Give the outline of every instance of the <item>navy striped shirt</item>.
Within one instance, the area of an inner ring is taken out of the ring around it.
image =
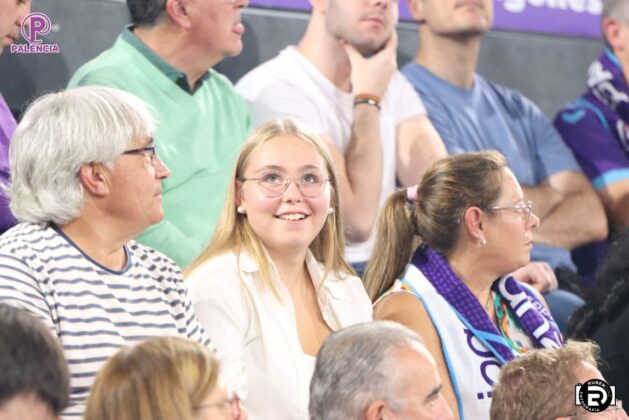
[[[166,256],[133,240],[125,246],[127,264],[123,270],[115,271],[102,266],[85,254],[55,226],[23,223],[11,229],[0,237],[0,300],[24,308],[42,319],[62,342],[71,375],[71,404],[64,414],[64,418],[81,418],[90,387],[101,365],[120,348],[156,336],[179,336],[203,343],[213,349],[209,339],[195,316],[178,266]]]

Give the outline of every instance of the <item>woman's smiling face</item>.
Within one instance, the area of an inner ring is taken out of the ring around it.
[[[253,230],[269,251],[278,251],[302,249],[305,251],[319,234],[325,223],[331,203],[331,193],[325,161],[312,145],[294,135],[280,135],[267,141],[253,152],[241,176],[238,191],[238,205],[244,211]]]

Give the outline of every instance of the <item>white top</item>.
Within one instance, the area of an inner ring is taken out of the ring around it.
[[[442,350],[458,405],[460,420],[490,420],[490,408],[492,400],[492,389],[497,381],[502,363],[469,329],[446,299],[440,294],[426,277],[423,272],[413,265],[409,263],[402,278],[411,288],[398,279],[387,294],[396,293],[410,293],[420,299],[439,336]],[[523,331],[519,325],[513,322],[507,322],[498,327],[502,335],[514,339],[518,339],[523,349],[534,349],[534,343]],[[521,354],[518,348],[512,347],[513,354],[516,358]],[[523,304],[519,310],[530,307]],[[523,283],[521,287],[530,287]],[[506,319],[512,315],[505,314]],[[501,306],[501,311],[507,310]]]
[[[314,358],[303,353],[298,334],[294,306],[289,293],[279,278],[276,269],[272,266],[273,283],[281,300],[277,299],[269,287],[263,287],[258,264],[244,251],[239,260],[233,252],[207,261],[196,269],[187,279],[194,310],[222,356],[222,380],[228,389],[236,391],[242,398],[252,420],[293,419],[303,420],[308,418],[309,385],[314,369]],[[340,279],[330,273],[324,278],[323,268],[308,250],[306,262],[316,293],[322,316],[331,330],[335,331],[350,325],[372,320],[372,305],[359,278],[352,276]]]
[[[343,152],[347,149],[350,140],[353,111],[353,94],[340,90],[294,47],[289,46],[279,53],[277,57],[260,65],[244,76],[236,85],[236,90],[248,101],[255,125],[258,126],[272,118],[291,118],[307,126],[316,133],[329,136]],[[380,135],[383,157],[383,173],[380,206],[384,204],[387,197],[394,191],[396,183],[396,127],[407,119],[426,113],[424,106],[413,87],[401,73],[396,71],[392,77],[381,103],[380,122]],[[351,263],[368,261],[374,246],[375,232],[373,228],[371,236],[367,241],[360,243],[347,242],[346,258]]]
[[[210,342],[194,314],[178,267],[171,259],[152,249],[131,240],[125,247],[127,266],[121,271],[110,270],[90,258],[55,226],[22,223],[6,232],[0,239],[0,301],[25,309],[42,320],[60,341],[69,365],[71,378],[70,404],[62,417],[66,419],[81,419],[89,391],[96,374],[104,363],[121,348],[158,336],[178,336],[200,342],[210,346]]]
[[[460,420],[489,420],[492,391],[493,386],[497,381],[501,364],[495,357],[467,328],[444,297],[440,295],[434,287],[419,269],[409,263],[403,277],[419,294],[415,295],[421,300],[438,334],[455,395],[457,399]],[[398,279],[394,287],[401,291],[401,283]]]

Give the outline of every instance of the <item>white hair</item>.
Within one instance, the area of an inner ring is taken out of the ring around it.
[[[345,328],[330,335],[325,341],[318,354],[315,369],[310,386],[309,414],[311,420],[350,420],[359,419],[361,415],[373,401],[383,400],[395,411],[403,410],[404,405],[396,400],[397,385],[400,369],[395,367],[394,352],[400,348],[409,347],[425,349],[422,339],[418,334],[403,325],[389,321],[375,321]]]
[[[52,221],[58,224],[65,224],[76,218],[82,210],[84,189],[78,175],[82,165],[88,163],[100,163],[112,168],[114,159],[121,155],[133,140],[152,136],[154,131],[154,119],[144,102],[132,94],[108,87],[86,86],[44,95],[30,105],[18,126],[11,141],[9,155],[11,182],[6,188],[10,200],[10,208],[19,222],[43,223]]]
[[[606,0],[604,4],[603,9],[601,14],[601,18],[610,17],[614,19],[618,20],[624,23],[629,23],[629,0]]]

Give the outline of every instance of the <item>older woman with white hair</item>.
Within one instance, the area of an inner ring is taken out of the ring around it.
[[[193,314],[179,268],[169,258],[131,239],[151,225],[160,222],[163,216],[160,181],[169,175],[169,171],[157,157],[152,139],[154,121],[143,102],[130,94],[106,87],[81,87],[43,96],[34,102],[26,112],[13,137],[10,149],[11,184],[8,189],[12,211],[20,223],[0,237],[0,300],[24,308],[42,319],[60,340],[70,367],[71,385],[70,406],[63,417],[81,417],[91,384],[101,365],[121,347],[156,336],[180,336],[209,345],[209,339]]]

